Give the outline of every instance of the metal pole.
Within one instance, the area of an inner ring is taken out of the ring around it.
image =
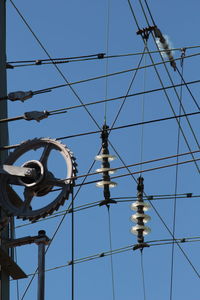
[[[37,299],[40,300],[44,300],[45,292],[45,246],[49,243],[49,239],[46,235],[46,233],[44,230],[40,230],[38,233],[38,241],[36,241],[36,242],[38,246],[38,295]]]
[[[6,0],[1,0],[0,3],[0,97],[5,97],[7,94],[6,71]],[[10,297],[9,292],[9,276],[2,268],[0,271],[0,300],[9,300]],[[8,128],[7,123],[2,123],[0,126],[0,146],[8,145]],[[7,118],[7,104],[6,100],[4,101],[0,101],[0,119]],[[3,247],[2,239],[9,237],[9,231],[7,226],[0,236],[0,243]],[[7,151],[0,151],[0,163],[3,163],[7,155]],[[2,211],[0,211],[0,216],[1,220],[4,216]]]

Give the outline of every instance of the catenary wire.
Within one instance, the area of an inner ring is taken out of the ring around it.
[[[111,274],[112,286],[112,292],[113,300],[115,300],[115,285],[114,268],[113,257],[112,252],[113,252],[112,248],[113,250],[112,243],[112,235],[111,224],[111,220],[110,205],[107,205],[108,219],[108,228],[109,242],[110,254],[111,252],[110,259]]]
[[[93,81],[119,75],[132,72],[133,71],[139,70],[147,68],[154,67],[160,65],[164,65],[168,62],[171,62],[167,60],[166,61],[158,62],[157,63],[153,62],[152,64],[144,66],[140,66],[139,68],[133,68],[120,71],[102,75],[88,78],[72,82],[67,82],[63,84],[56,85],[49,87],[33,91],[33,95],[37,95],[39,94],[48,92],[56,89],[66,87],[70,87],[72,90],[72,85],[75,85]],[[0,100],[4,100],[8,98],[5,97],[1,97]],[[181,58],[177,58],[173,60],[181,60]],[[195,55],[191,55],[186,57],[185,58],[194,56]],[[84,103],[81,104],[84,106]],[[197,54],[200,55],[200,53]]]
[[[106,251],[104,252],[98,253],[93,255],[82,257],[83,258],[76,259],[74,263],[77,264],[86,262],[91,261],[97,259],[103,258],[108,256],[111,255],[110,251]],[[147,243],[150,247],[161,246],[170,245],[175,241],[172,239],[162,239],[164,240],[147,241]],[[192,243],[196,242],[200,242],[200,237],[195,237],[189,238],[191,237],[187,238],[177,238],[175,239],[176,243],[181,244]],[[133,247],[137,245],[138,244],[134,245],[135,244],[120,248],[112,250],[112,255],[116,254],[120,254],[129,251],[133,251]],[[63,265],[50,268],[45,270],[45,272],[47,272],[70,266],[71,264],[71,262],[69,262]],[[26,275],[29,277],[33,275],[34,273]],[[200,278],[200,276],[198,273],[198,278]]]
[[[140,59],[136,70],[135,69],[135,73],[134,73],[131,81],[129,85],[128,89],[124,98],[122,104],[121,104],[119,109],[111,126],[111,131],[117,121],[117,119],[118,119],[121,112],[125,104],[126,100],[129,95],[129,93],[134,82],[137,75],[138,71],[143,59],[144,56],[143,53]],[[144,50],[145,52],[145,47]]]
[[[12,67],[14,67],[14,68],[18,67],[33,66],[38,66],[48,64],[64,63],[77,62],[94,60],[105,59],[117,58],[133,56],[142,55],[142,52],[136,52],[134,53],[117,54],[113,55],[106,55],[105,53],[101,53],[89,55],[81,56],[74,57],[52,58],[53,62],[49,59],[40,59],[28,60],[12,61],[8,61],[7,63],[8,65],[13,64],[18,64]],[[192,46],[188,46],[179,48],[172,48],[169,50],[174,51],[180,51],[184,48],[185,49],[191,49],[200,48],[200,45],[196,45]],[[151,54],[168,51],[166,50],[156,50],[148,52],[146,50],[145,55],[151,53]],[[17,65],[21,63],[22,65]]]
[[[191,151],[191,147],[190,146],[183,130],[180,124],[176,118],[177,124],[180,128],[182,135],[187,146],[189,150],[190,151]],[[170,99],[166,91],[166,90],[163,89],[165,95],[167,99],[169,105],[174,115],[175,117],[176,115],[176,114]],[[154,68],[157,76],[159,80],[162,87],[164,87],[164,85],[160,75],[155,65],[154,64]],[[200,173],[200,170],[198,165],[195,161],[194,157],[192,156],[195,165],[197,169],[198,173]],[[135,15],[134,12],[132,13],[135,21],[139,31],[139,29],[140,29]],[[154,63],[154,61],[151,54],[149,54],[150,59],[152,63],[153,65]],[[129,0],[129,4],[132,8],[132,5]],[[166,61],[164,64],[164,65],[166,69]],[[132,10],[133,12],[133,7]],[[148,24],[148,21],[147,22]],[[168,73],[168,70],[167,71]],[[173,82],[172,83],[173,85]],[[198,144],[198,141],[197,142]]]
[[[50,216],[43,219],[38,220],[33,223],[32,222],[28,222],[24,224],[15,226],[15,229],[20,229],[20,228],[32,225],[49,220],[55,218],[60,217],[67,213],[67,214],[72,213],[72,209],[71,208],[58,212],[54,213]],[[103,200],[102,198],[101,200],[90,203],[84,204],[85,205],[76,206],[74,209],[74,213],[93,208],[98,207],[99,207],[99,205]],[[155,195],[147,196],[146,200],[151,199],[151,201],[168,200],[173,200],[175,196],[176,195],[172,194],[170,195]],[[137,197],[129,196],[126,196],[122,197],[112,197],[112,199],[116,201],[116,203],[122,204],[127,203],[132,203],[132,201],[137,200]],[[192,196],[190,192],[188,197],[188,194],[176,194],[177,199],[185,199],[200,198],[200,195],[196,195]]]
[[[136,93],[130,94],[128,94],[112,98],[104,100],[101,100],[93,102],[85,103],[84,106],[87,106],[99,104],[106,102],[112,101],[121,100],[125,98],[131,100],[133,100],[129,98],[133,97],[154,92],[162,91],[164,89],[170,89],[174,87],[180,87],[184,85],[185,84],[176,84],[178,85],[171,86],[167,86],[163,88],[154,89]],[[83,105],[77,105],[75,106],[71,106],[63,108],[53,110],[49,111],[50,116],[51,115],[54,115],[62,113],[62,112],[66,114],[67,110],[75,109],[83,107]],[[0,123],[15,121],[21,120],[24,119],[24,115],[20,116],[18,116],[10,118],[2,119],[0,119]],[[187,84],[195,84],[200,82],[200,80],[196,80],[196,81],[187,82]]]
[[[22,19],[23,21],[29,29],[36,39],[37,41],[45,52],[50,59],[51,59],[50,55],[49,54],[35,34],[23,16],[19,11],[15,5],[12,0],[10,0],[12,4],[15,8]],[[84,106],[84,108],[89,115],[90,117],[99,129],[100,129],[99,125],[98,124],[94,118],[88,110],[87,107]],[[54,64],[55,67],[59,73],[68,85],[68,81],[67,79],[58,67],[58,66]],[[82,105],[83,103],[82,101],[71,85],[69,86],[71,90],[77,98]],[[122,159],[118,153],[116,151],[110,142],[109,143],[111,146],[115,151],[122,162],[123,163],[124,163]],[[22,299],[23,299],[27,292],[30,285],[28,285],[27,289],[26,289]],[[62,223],[62,219],[58,227],[59,230],[59,228]],[[31,284],[34,277],[32,277],[32,281],[31,279],[30,283]],[[51,244],[52,243],[50,243],[47,248],[48,249]],[[56,235],[57,231],[57,229],[55,233]]]
[[[178,73],[181,78],[181,79],[184,83],[193,100],[198,109],[200,109],[200,107],[197,102],[194,96],[189,88],[186,83],[183,77],[183,75],[179,70],[177,66],[176,69]],[[145,3],[150,16],[153,23],[155,26],[155,21],[151,12],[148,4],[146,0],[145,1]],[[140,0],[140,4],[141,2],[141,0]]]
[[[186,254],[180,246],[178,243],[177,245],[185,257],[188,262],[192,267],[195,273],[199,276],[197,270],[196,270]],[[146,20],[147,22],[148,25],[149,23],[147,17],[145,13],[144,8],[142,4],[141,0],[139,0],[139,2],[141,6],[143,12]],[[165,63],[164,65],[165,69],[172,84],[173,84],[173,81],[166,65]],[[188,119],[188,123],[191,130],[193,134],[194,138],[197,143],[197,144],[199,148],[199,145],[193,130],[189,121]],[[174,88],[174,90],[179,101],[181,107],[184,112],[184,109],[181,102],[178,94],[176,90],[176,88]],[[179,123],[178,123],[180,130],[181,131],[183,136],[186,142],[185,135],[183,133],[182,128]],[[195,163],[195,164],[197,168],[198,172],[200,172],[199,168],[196,162]],[[164,60],[161,54],[160,55],[162,60],[164,61]],[[190,146],[189,145],[187,141],[186,143],[188,146]],[[152,35],[154,39],[155,42],[155,39],[152,33]],[[155,43],[158,49],[158,45]],[[147,8],[149,9],[148,5]],[[174,237],[173,234],[172,236]],[[153,60],[152,61],[153,63]],[[189,147],[188,148],[190,149]]]
[[[165,168],[172,167],[179,165],[181,165],[194,162],[192,158],[191,160],[184,161],[177,163],[179,164],[175,163],[166,165],[152,168],[146,169],[139,171],[131,172],[120,175],[114,176],[110,178],[111,180],[120,178],[128,176],[130,176],[142,173],[150,172],[158,170]],[[91,184],[95,183],[99,181],[99,178],[98,180],[94,180],[92,181],[86,182],[83,184],[77,184],[74,186],[79,186]],[[194,160],[196,161],[200,161],[200,158],[196,159]],[[126,168],[127,170],[127,167]]]
[[[159,53],[161,59],[164,64],[164,67],[167,73],[169,79],[172,85],[174,85],[174,83],[171,75],[168,69],[164,59],[161,53]],[[186,118],[187,122],[192,133],[195,141],[198,147],[200,148],[200,146],[197,138],[194,131],[188,118]],[[186,112],[183,105],[182,104],[181,100],[177,91],[175,87],[174,86],[174,91],[181,107],[181,108],[185,114]],[[141,0],[139,0],[139,2],[143,12],[145,18],[148,26],[150,25],[147,17]],[[198,110],[200,110],[200,108],[196,100],[192,94],[189,88],[186,84],[187,89],[189,90],[190,94],[191,95],[194,102]],[[155,43],[157,49],[159,50],[159,48],[156,42],[156,40],[153,34],[154,33],[151,33]],[[183,76],[180,75],[180,71],[179,74],[184,82]],[[182,62],[182,57],[180,57],[181,59]],[[199,167],[198,170],[200,173]],[[153,60],[152,61],[153,63]],[[180,127],[181,129],[181,126]]]
[[[175,236],[176,224],[177,206],[177,196],[178,184],[179,166],[177,165],[175,173],[175,193],[173,211],[173,226],[172,233],[173,231],[173,236]],[[174,272],[174,257],[175,245],[176,244],[172,243],[171,256],[171,264],[170,283],[170,300],[172,300],[173,290]],[[177,142],[177,154],[178,155],[180,151],[180,130],[178,127]],[[183,113],[182,112],[182,108],[181,105],[183,98],[183,89],[181,85],[180,92],[180,100],[181,102],[179,106],[179,114]],[[181,69],[182,69],[181,73],[183,73],[180,75],[183,75],[184,57],[184,56],[182,56]],[[179,160],[179,157],[177,156],[176,161],[178,164]],[[181,78],[181,84],[182,82],[182,76]],[[184,53],[183,55],[186,53],[184,51]],[[178,121],[181,122],[181,120]]]
[[[136,123],[120,126],[110,129],[110,131],[116,130],[123,129],[136,126],[148,124],[165,121],[171,120],[179,118],[182,118],[186,116],[194,116],[200,114],[200,112],[192,112],[194,113],[189,113],[185,115],[177,115],[175,116],[158,119],[155,119],[143,122]],[[96,134],[101,132],[101,130],[95,130],[97,131],[93,131],[82,133],[71,135],[69,136],[57,137],[56,140],[61,140],[78,137],[87,135]],[[8,145],[1,147],[0,146],[0,151],[4,151],[9,149],[13,149],[19,146],[21,144],[17,144],[13,145]],[[193,150],[192,152],[190,148],[190,153],[193,153]]]
[[[191,130],[199,149],[199,144],[195,134],[191,125],[188,119],[187,118],[188,124]],[[143,13],[148,25],[149,25],[149,23],[143,6],[141,0],[139,0],[139,2],[141,6]],[[164,67],[171,82],[171,84],[174,84],[171,76],[165,63],[164,66]],[[175,87],[174,90],[179,101],[181,109],[185,112],[184,108],[181,102],[177,91]],[[179,247],[182,252],[189,263],[191,264],[191,262],[188,258],[183,250]],[[178,121],[179,127],[179,128],[183,135],[182,128],[179,123]],[[156,43],[154,35],[152,34],[153,37],[157,48],[158,50],[158,45]],[[198,172],[200,172],[199,168],[197,163],[195,162]],[[163,62],[164,60],[161,54],[160,55],[160,56]],[[193,268],[195,272],[197,271]],[[188,141],[187,144],[189,146]],[[191,149],[189,147],[187,148]],[[173,234],[172,236],[174,236]],[[148,8],[149,10],[149,7]],[[153,63],[153,60],[152,61]]]
[[[143,293],[143,299],[146,300],[146,292],[145,277],[144,266],[143,253],[143,249],[141,249],[140,254],[141,272],[142,277]]]

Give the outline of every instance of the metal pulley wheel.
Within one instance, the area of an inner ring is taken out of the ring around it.
[[[76,166],[75,159],[67,147],[61,143],[55,140],[47,138],[42,138],[25,141],[8,156],[4,164],[13,165],[19,163],[19,161],[23,161],[21,167],[34,169],[34,177],[30,177],[28,173],[26,177],[16,177],[12,179],[9,175],[1,174],[0,181],[0,203],[3,209],[11,216],[17,216],[18,218],[27,219],[33,221],[51,214],[61,206],[68,198],[72,188],[76,174]],[[54,169],[57,169],[57,173],[62,173],[63,169],[66,171],[63,179],[56,178]],[[29,155],[30,156],[34,154],[39,155],[38,159],[30,160],[23,160]],[[35,150],[33,154],[32,150]]]

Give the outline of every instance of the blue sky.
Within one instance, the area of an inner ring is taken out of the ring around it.
[[[136,34],[137,29],[127,1],[123,0],[81,1],[23,1],[15,0],[15,4],[52,58],[78,56],[101,53],[116,55],[144,52],[144,45],[141,37]],[[177,154],[178,130],[176,120],[150,124],[113,131],[110,136],[110,140],[126,165],[141,162],[141,152],[143,161]],[[199,45],[199,13],[200,5],[198,1],[169,1],[162,2],[156,1],[147,1],[155,22],[162,32],[168,36],[174,48],[181,48]],[[38,123],[34,121],[28,122],[23,120],[9,123],[10,144],[17,144],[29,139],[44,137],[58,138],[80,133],[94,131],[98,128],[82,106],[60,115],[52,116]],[[75,213],[75,259],[110,251],[107,207],[95,207]],[[113,299],[110,256],[75,265],[75,299]],[[172,245],[164,245],[144,249],[143,253],[146,293],[146,300],[170,300],[171,257]],[[199,196],[199,175],[193,162],[179,166],[177,170],[173,167],[144,173],[145,192],[149,195],[170,195],[175,193],[175,178],[178,171],[177,194],[192,193]],[[113,255],[114,284],[115,300],[144,299],[139,250]],[[20,17],[11,3],[7,0],[7,61],[46,59],[46,55]],[[128,98],[114,126],[119,126],[154,119],[173,116],[164,92],[159,92]],[[128,57],[65,63],[58,66],[69,82],[72,82],[133,68],[137,68],[141,55],[127,56]],[[30,90],[34,91],[65,83],[53,64],[16,68],[7,71],[8,92],[20,90],[26,91]],[[74,85],[74,89],[81,99],[85,103],[121,96],[126,94],[134,73],[130,72],[124,74]],[[43,94],[37,95],[25,102],[8,102],[9,117],[18,116],[33,110],[53,110],[80,104],[77,98],[68,86]],[[175,246],[172,299],[199,299],[199,278],[177,246]],[[179,238],[199,236],[199,197],[177,199],[176,208],[176,225],[175,236]],[[136,243],[136,237],[130,234],[131,222],[130,202],[124,202],[110,206],[112,241],[112,248],[116,249]],[[101,146],[100,134],[91,135],[61,140],[74,152],[78,165],[79,175],[87,173]],[[71,215],[67,215],[50,247],[46,256],[46,269],[64,265],[71,260]],[[71,299],[71,267],[64,267],[46,273],[46,299]],[[146,69],[139,70],[130,91],[131,94],[162,87],[153,67]],[[28,245],[17,249],[18,263],[27,274],[32,274],[37,266],[37,245]],[[17,237],[36,235],[38,230],[43,229],[52,237],[62,216],[15,229]],[[148,241],[172,238],[152,207],[150,212],[151,222],[147,224],[153,232],[144,239]],[[118,186],[111,190],[112,197],[136,197],[136,182],[128,176],[116,179]],[[91,184],[82,187],[75,200],[76,206],[103,200],[102,190]],[[168,227],[173,230],[174,199],[156,200],[152,203]],[[199,56],[184,59],[183,75],[186,82],[199,79]],[[180,244],[190,261],[199,271],[199,242]],[[123,100],[117,100],[106,105],[106,123],[111,126]],[[96,121],[102,128],[105,112],[105,104],[99,104],[87,107]],[[182,102],[187,114],[198,110],[186,87],[182,87]],[[192,151],[199,149],[184,117],[180,122]],[[147,26],[139,1],[131,1],[140,28]],[[58,177],[62,178],[64,165],[57,154],[53,153],[51,164]],[[179,103],[175,93],[172,89],[166,91],[177,115],[179,111]],[[35,279],[23,299],[36,299],[37,280]],[[160,64],[157,68],[165,87],[171,84],[164,67]],[[199,140],[199,115],[189,117],[192,127]],[[181,84],[181,77],[167,63],[168,70],[174,84]],[[31,277],[19,281],[19,294],[21,299]],[[143,166],[146,169],[177,162],[175,158],[165,162],[159,162]],[[11,300],[18,299],[16,282],[11,281]],[[198,101],[199,92],[197,83],[189,86],[193,96]],[[179,154],[189,151],[181,135]],[[156,51],[156,46],[151,35],[148,42],[149,51]],[[186,49],[186,55],[199,53],[199,48]],[[144,66],[152,63],[147,54],[140,65]],[[159,53],[153,53],[154,62],[162,62]],[[113,167],[123,166],[119,159],[111,163]],[[182,52],[178,50],[173,53],[175,58],[180,58]],[[29,223],[17,219],[16,226]],[[153,25],[145,5],[142,0],[150,24]],[[125,169],[117,172],[117,176],[128,172]],[[100,162],[96,162],[92,171],[100,167]],[[68,209],[69,201],[59,210]],[[182,161],[192,159],[190,155],[179,160]],[[93,176],[91,180],[100,179],[99,175]],[[132,172],[141,170],[137,167],[131,169]],[[30,153],[29,159],[34,159],[34,153]],[[181,72],[180,61],[177,61],[178,68]],[[111,147],[109,152],[116,155]],[[110,8],[108,17],[108,2]],[[177,88],[179,96],[181,91]],[[82,181],[78,179],[77,184]]]

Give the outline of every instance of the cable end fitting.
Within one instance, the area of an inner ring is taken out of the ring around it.
[[[44,119],[48,117],[49,116],[49,112],[45,110],[46,111],[35,111],[25,112],[24,115],[24,119],[28,121],[34,120],[38,122],[39,122]]]
[[[27,100],[33,97],[33,92],[31,91],[25,91],[27,92],[21,91],[17,91],[15,92],[9,93],[7,98],[12,101],[16,101],[19,100],[23,102],[26,100]]]

